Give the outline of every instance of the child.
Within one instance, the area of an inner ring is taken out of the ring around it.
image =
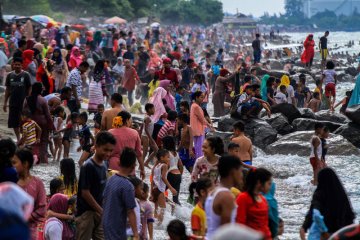
[[[133,184],[135,191],[135,197],[136,206],[134,210],[135,211],[137,230],[138,230],[138,234],[135,235],[137,235],[139,234],[141,229],[142,229],[141,222],[141,212],[140,203],[138,199],[143,195],[143,184],[142,180],[134,176],[130,177],[129,176],[129,181]],[[127,237],[131,239],[134,235],[133,231],[130,225],[130,223],[126,224],[128,225],[126,232],[127,232]]]
[[[27,149],[32,150],[32,151],[34,155],[35,163],[37,163],[38,157],[40,153],[36,144],[40,143],[40,138],[42,130],[41,129],[37,123],[31,119],[31,112],[27,110],[23,110],[22,117],[23,123],[21,128],[21,132],[22,136],[18,143],[19,146],[24,145]]]
[[[186,232],[186,227],[184,223],[181,220],[175,219],[171,221],[170,222],[167,227],[167,232],[169,236],[169,240],[192,240],[197,239],[196,237],[192,236],[188,236]]]
[[[97,112],[95,114],[93,119],[94,121],[95,135],[100,131],[101,127],[102,113],[103,115],[104,109],[105,109],[104,104],[98,104],[97,108]]]
[[[53,178],[50,182],[49,186],[50,190],[50,194],[47,197],[47,202],[49,202],[52,196],[58,193],[63,193],[64,189],[64,184],[61,178]]]
[[[16,149],[16,144],[9,138],[2,138],[4,139],[0,139],[0,183],[5,182],[10,182],[17,183],[18,179],[18,175],[15,169],[12,165],[12,159],[15,153]]]
[[[326,140],[329,136],[329,132],[330,132],[329,128],[325,126],[323,130],[323,132],[320,138],[322,147],[322,154],[321,158],[322,164],[322,168],[326,167],[326,156],[328,149],[328,145]]]
[[[287,92],[286,86],[285,85],[281,85],[279,89],[281,90],[279,91],[278,91],[274,97],[275,103],[277,104],[286,103],[288,102],[286,94]]]
[[[205,97],[203,102],[201,105],[202,108],[205,109],[207,108],[208,98],[208,87],[205,80],[205,75],[199,73],[194,76],[195,83],[192,87],[191,89],[191,93],[195,93],[197,91],[201,91],[204,95]]]
[[[54,158],[56,158],[56,161],[60,161],[60,159],[62,151],[62,134],[57,132],[63,129],[63,120],[65,115],[65,111],[63,107],[62,106],[58,106],[53,112],[53,121],[55,129],[54,132],[53,137],[54,147],[55,145],[54,152]]]
[[[180,105],[182,101],[185,90],[183,86],[182,88],[181,86],[177,88],[176,91],[175,98],[176,106],[176,110],[179,115],[181,111],[180,109]]]
[[[173,202],[176,204],[180,205],[179,198],[179,196],[181,181],[183,170],[183,166],[181,161],[176,151],[176,145],[174,137],[170,136],[167,136],[162,139],[163,143],[163,148],[169,151],[170,157],[169,167],[167,175],[167,180],[169,181],[170,185],[174,187],[174,188],[178,194],[177,195],[173,195]]]
[[[212,181],[208,178],[201,178],[194,184],[192,184],[196,191],[198,199],[198,201],[191,214],[191,227],[194,235],[198,236],[205,237],[206,233],[207,226],[206,221],[206,214],[204,208],[204,204],[209,192],[213,189],[214,186]],[[189,192],[192,193],[194,192],[193,189],[189,189]]]
[[[145,183],[143,183],[143,190],[142,194],[140,198],[141,216],[141,226],[142,226],[140,234],[140,239],[143,240],[152,240],[153,238],[153,223],[154,221],[153,210],[152,206],[148,200],[149,192],[149,186]]]
[[[310,162],[312,166],[313,170],[313,179],[311,182],[315,185],[317,185],[317,175],[321,168],[322,147],[322,143],[320,137],[321,137],[323,133],[324,125],[321,123],[316,123],[315,126],[315,132],[311,140],[311,147]]]
[[[189,124],[190,124],[190,120],[188,115],[183,113],[178,116],[177,120],[178,126],[182,128],[181,131],[180,144],[179,142],[178,150],[179,156],[183,164],[189,172],[190,174],[191,172],[195,162],[195,154],[193,146],[193,140],[192,142],[193,137],[191,128]]]
[[[82,127],[79,133],[79,139],[80,145],[77,150],[79,153],[82,149],[83,151],[83,152],[79,160],[79,165],[82,166],[85,160],[86,160],[90,157],[91,153],[91,149],[95,141],[93,136],[88,125],[87,124],[88,116],[86,112],[82,112],[79,116],[79,122],[78,122]]]
[[[315,113],[319,111],[320,109],[321,102],[320,95],[318,92],[315,92],[313,93],[313,97],[310,101],[308,105],[308,109],[309,108]]]
[[[71,197],[77,194],[78,184],[78,183],[75,170],[75,163],[73,159],[69,158],[66,158],[61,160],[60,165],[60,170],[61,176],[59,177],[63,180],[65,188],[63,193],[69,197]]]
[[[337,83],[336,76],[336,71],[334,70],[335,66],[334,62],[332,61],[328,61],[326,64],[326,70],[323,71],[322,77],[322,81],[325,82],[325,96],[327,100],[327,104],[330,106],[330,110],[333,111],[334,111],[334,106],[336,95],[336,81]]]
[[[31,234],[31,239],[38,239],[39,229],[42,229],[43,224],[45,219],[46,209],[46,196],[44,184],[40,178],[31,175],[30,169],[32,168],[34,161],[33,153],[26,149],[18,149],[13,158],[12,162],[17,172],[19,177],[19,181],[17,183],[23,190],[33,197],[34,201],[34,207],[29,220],[28,219],[28,224]]]
[[[154,158],[158,149],[157,145],[152,137],[154,128],[154,123],[151,119],[151,116],[154,115],[155,111],[155,106],[151,103],[147,103],[145,106],[146,116],[145,114],[142,130],[141,140],[143,145],[143,158],[144,164],[147,168],[149,166],[149,162]],[[145,159],[148,153],[148,151],[149,146],[152,151],[146,161]]]
[[[181,101],[180,104],[180,113],[186,114],[186,115],[190,116],[190,106],[188,102],[186,101]]]
[[[157,138],[157,142],[158,146],[161,146],[161,142],[164,137],[167,136],[175,136],[177,112],[172,110],[170,111],[169,111],[167,120],[166,120],[164,125],[161,128],[158,134]]]
[[[334,110],[335,109],[341,104],[342,105],[340,109],[340,113],[344,114],[345,116],[346,109],[350,100],[352,93],[352,89],[351,91],[347,91],[346,93],[346,97],[344,98],[334,106]]]
[[[325,99],[323,97],[323,87],[322,89],[323,81],[321,80],[316,80],[316,88],[314,89],[314,93],[317,92],[319,93],[319,98],[321,102],[321,109],[326,109],[328,106]]]
[[[171,186],[167,179],[167,173],[169,168],[170,156],[169,150],[161,149],[157,153],[157,158],[158,160],[155,166],[153,167],[152,172],[153,179],[151,183],[152,195],[152,199],[155,204],[155,217],[157,217],[160,225],[162,224],[163,219],[166,206],[166,201],[164,192],[166,191],[166,188],[169,188],[173,195],[177,195],[177,191]],[[158,215],[158,207],[162,208],[161,209]]]
[[[240,151],[240,145],[236,143],[232,142],[230,142],[228,146],[228,154],[232,156],[236,156],[239,157]]]
[[[74,126],[77,124],[78,120],[79,114],[75,112],[74,112],[72,113],[71,113],[70,117],[67,123],[65,128],[56,132],[59,133],[64,132],[62,140],[62,143],[64,147],[64,152],[63,156],[64,158],[68,158],[69,156],[70,147],[71,137],[73,134],[74,130]]]

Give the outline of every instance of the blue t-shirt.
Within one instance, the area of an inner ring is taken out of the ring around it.
[[[135,192],[134,187],[130,181],[125,177],[116,174],[108,179],[104,192],[103,209],[103,223],[104,233],[105,239],[127,239],[126,229],[127,225],[127,211],[136,207],[135,196]]]
[[[80,141],[81,146],[84,147],[89,146],[90,144],[91,133],[90,130],[89,126],[85,124],[81,129],[79,133]]]
[[[220,75],[220,66],[218,65],[213,65],[211,68],[214,75]]]
[[[182,100],[183,96],[177,93],[176,92],[175,98],[176,106],[176,110],[179,114],[180,112],[180,103]]]
[[[18,179],[18,176],[16,171],[14,167],[6,167],[1,171],[0,172],[0,183],[5,182],[10,182],[17,183]]]

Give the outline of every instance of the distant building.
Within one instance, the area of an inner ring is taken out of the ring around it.
[[[303,10],[305,17],[310,18],[317,13],[320,12],[327,10],[335,12],[335,14],[340,15],[347,15],[347,16],[351,15],[354,11],[356,9],[360,11],[360,0],[303,0]]]
[[[237,14],[232,16],[224,16],[222,23],[223,23],[224,27],[228,28],[229,29],[240,29],[249,30],[256,29],[257,27],[257,23],[253,18],[240,13]]]

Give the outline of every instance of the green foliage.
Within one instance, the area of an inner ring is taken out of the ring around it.
[[[223,16],[221,0],[32,0],[3,0],[4,6],[4,14],[27,15],[41,14],[54,16],[55,13],[64,14],[59,16],[63,18],[64,15],[70,15],[78,17],[101,16],[109,17],[118,16],[129,20],[146,16],[159,18],[161,22],[168,23],[203,25],[208,25],[222,21]]]
[[[285,4],[285,6],[286,16],[292,18],[303,18],[303,17],[302,2],[301,0],[287,0]]]

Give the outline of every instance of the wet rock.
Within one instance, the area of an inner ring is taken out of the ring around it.
[[[307,108],[298,108],[299,111],[301,115],[301,118],[306,118],[315,119],[315,114],[311,109]]]
[[[338,82],[353,82],[354,78],[354,77],[349,74],[343,73],[341,73],[337,75],[336,78]]]
[[[279,113],[275,114],[272,114],[271,117],[266,116],[263,119],[270,124],[272,128],[276,130],[279,134],[284,135],[293,132],[294,130],[293,126],[290,124],[289,123],[287,119],[283,114]]]
[[[278,60],[274,59],[270,59],[270,65],[271,69],[278,70],[284,69],[283,68],[283,64]]]
[[[223,116],[225,117],[221,117],[218,122],[218,126],[217,130],[219,131],[226,132],[232,132],[233,130],[233,124],[240,120],[236,119],[235,119],[228,116]]]
[[[250,137],[254,145],[264,150],[266,146],[276,141],[277,137],[277,132],[273,129],[271,125],[266,122],[265,120],[259,119],[249,119],[246,121],[244,121],[245,125],[245,134]]]
[[[287,154],[303,156],[309,156],[311,149],[310,140],[313,134],[313,131],[300,131],[291,133],[282,137],[277,141],[268,146],[265,151],[269,154],[282,154],[287,155]],[[360,155],[360,150],[356,148],[353,144],[340,135],[331,134],[327,140],[328,144],[331,146],[328,150],[328,155],[340,155],[344,156],[349,155]]]
[[[354,145],[359,148],[360,148],[360,125],[359,125],[355,123],[349,123],[337,129],[334,133],[342,136],[345,138]]]
[[[227,151],[227,147],[231,141],[231,137],[233,136],[233,132],[213,131],[215,132],[211,132],[207,134],[207,137],[213,136],[215,137],[219,137],[223,140],[225,149],[225,151]]]
[[[294,105],[286,103],[281,103],[283,104],[278,104],[271,107],[271,112],[274,113],[281,113],[287,118],[289,123],[292,123],[293,120],[301,117],[301,115],[299,111]]]
[[[323,110],[316,113],[315,112],[315,116],[316,120],[323,121],[328,121],[338,123],[345,123],[349,122],[349,119],[345,116],[342,114],[334,112],[331,112],[327,110]]]
[[[306,81],[307,85],[309,83],[315,83],[315,81],[314,77],[310,74],[308,70],[307,69],[305,73],[304,71],[304,73],[306,77]],[[299,76],[302,72],[300,71],[296,71],[298,72],[290,77],[295,80],[297,83],[299,80]]]
[[[359,125],[360,125],[360,103],[359,105],[351,106],[353,107],[348,107],[346,110],[346,116],[353,122]]]
[[[356,68],[354,67],[348,67],[345,71],[345,73],[349,74],[354,77],[355,76],[359,73],[358,72]]]
[[[327,121],[319,121],[314,119],[304,118],[297,118],[299,119],[295,119],[292,123],[293,126],[296,131],[307,131],[314,130],[315,124],[319,122],[323,124],[329,128],[330,132],[334,132],[336,130],[340,127],[344,125],[344,124]]]

